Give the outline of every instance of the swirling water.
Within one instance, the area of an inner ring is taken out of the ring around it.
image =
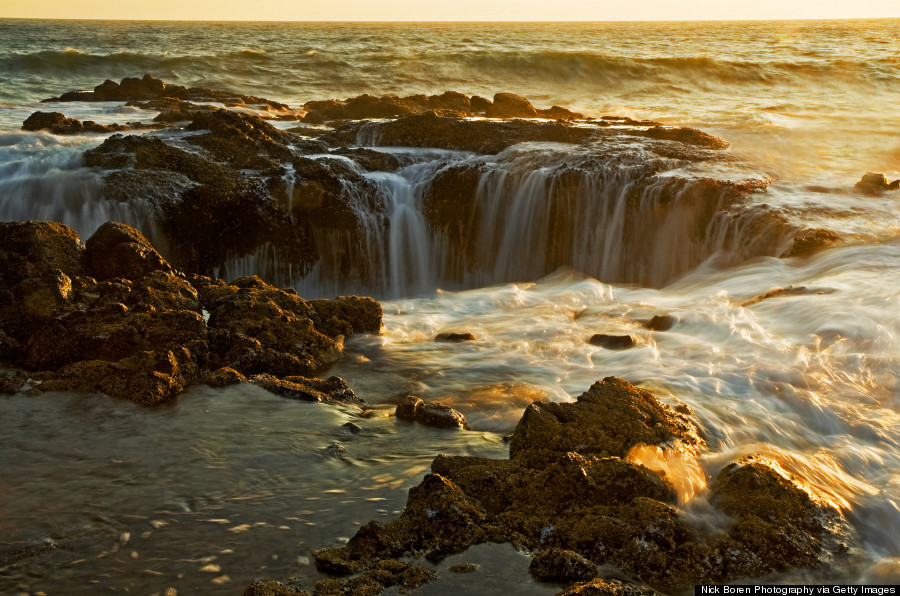
[[[708,259],[724,246],[702,237],[708,251],[682,265],[691,240],[674,232],[653,237],[654,267],[627,251],[613,261],[602,237],[551,275],[515,259],[521,238],[495,239],[504,264],[488,274],[473,274],[448,291],[432,258],[442,248],[423,239],[415,207],[417,187],[439,160],[473,160],[472,156],[416,154],[401,173],[375,181],[390,198],[395,227],[385,247],[385,335],[348,340],[344,360],[335,368],[363,398],[379,404],[407,391],[454,405],[465,413],[476,431],[454,434],[400,425],[380,406],[376,417],[360,421],[352,411],[288,402],[251,389],[192,390],[173,407],[150,412],[97,396],[5,397],[0,418],[0,541],[33,549],[52,543],[57,548],[0,566],[0,587],[91,594],[99,588],[163,593],[168,588],[232,594],[255,576],[295,576],[311,588],[309,549],[352,535],[356,524],[393,515],[432,457],[440,451],[502,457],[501,439],[533,399],[568,400],[608,374],[642,384],[670,403],[690,406],[709,446],[699,462],[708,479],[742,454],[765,454],[842,511],[861,551],[855,565],[787,579],[900,582],[900,278],[900,196],[865,197],[852,193],[852,184],[868,169],[900,178],[900,54],[898,21],[740,23],[362,24],[107,23],[0,21],[0,216],[3,220],[52,219],[72,224],[85,236],[108,218],[132,223],[152,234],[152,213],[98,200],[99,174],[80,167],[80,152],[103,141],[101,136],[69,138],[17,130],[41,98],[144,72],[178,83],[230,88],[291,103],[363,93],[518,92],[540,105],[559,104],[591,114],[627,115],[702,128],[728,140],[742,176],[773,180],[758,202],[804,225],[836,230],[847,243],[806,259]],[[512,148],[507,162],[491,163],[479,196],[540,212],[537,174],[506,176],[507,165],[528,159],[528,150]],[[111,104],[75,104],[63,111],[102,122],[126,122],[135,109]],[[587,336],[601,332],[634,334],[638,347],[618,353],[587,345]],[[677,324],[668,332],[647,332],[638,322],[658,313],[672,314]],[[436,332],[470,330],[479,340],[460,345],[432,342]],[[497,554],[511,570],[505,581],[527,582],[516,553]],[[323,277],[301,282],[301,290],[329,292],[344,290]],[[788,285],[805,291],[755,302],[752,297]],[[643,261],[648,272],[670,272],[642,285],[634,268]],[[488,573],[469,589],[490,594]],[[351,419],[364,428],[352,436],[340,426]],[[526,230],[542,224],[540,218],[521,223]],[[426,244],[430,252],[400,256]]]

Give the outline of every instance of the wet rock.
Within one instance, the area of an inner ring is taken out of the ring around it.
[[[895,180],[889,183],[886,177],[883,173],[879,173],[867,172],[855,185],[855,190],[860,193],[875,196],[881,195],[886,191],[900,189],[900,180]]]
[[[433,112],[419,115],[411,115],[387,122],[370,125],[377,134],[375,138],[379,146],[429,147],[476,152],[484,154],[495,154],[514,144],[530,141],[539,141],[578,144],[593,136],[593,129],[574,127],[558,122],[464,120],[442,117]],[[342,129],[355,137],[359,124],[351,124]],[[341,128],[335,133],[340,138]]]
[[[663,314],[661,315],[655,315],[648,321],[644,323],[645,328],[652,331],[668,331],[675,325],[675,318],[671,315]]]
[[[309,596],[307,592],[286,585],[278,581],[269,580],[255,582],[247,586],[243,591],[242,596]]]
[[[113,222],[106,222],[86,241],[86,258],[89,274],[101,281],[113,278],[138,279],[153,271],[172,272],[171,267],[140,232],[124,224]]]
[[[87,101],[144,101],[162,98],[171,98],[194,101],[217,101],[232,106],[250,105],[267,106],[279,112],[291,112],[287,105],[258,97],[242,95],[230,92],[199,87],[188,88],[168,83],[147,74],[140,78],[132,77],[124,78],[119,84],[109,79],[95,87],[93,91],[70,91],[57,98],[50,98],[42,101],[46,102]]]
[[[3,239],[0,249],[0,277],[4,284],[8,285],[58,270],[71,278],[82,274],[84,253],[84,247],[77,233],[72,229],[62,224],[53,222],[0,222],[0,235]]]
[[[310,316],[312,309],[309,303],[296,295],[276,288],[253,276],[236,279],[231,285],[210,288],[202,293],[204,308],[210,312],[209,323],[210,346],[214,367],[228,366],[246,375],[268,373],[280,377],[307,374],[323,367],[340,355],[340,346],[334,340],[319,332]]]
[[[563,583],[567,583],[592,579],[596,574],[597,566],[576,552],[558,548],[549,548],[539,553],[533,558],[529,568],[530,574],[540,581]]]
[[[644,131],[630,131],[626,133],[660,140],[675,141],[687,145],[693,145],[715,150],[725,149],[729,146],[727,142],[714,136],[699,130],[691,128],[671,128],[658,125],[655,125]]]
[[[634,347],[636,343],[633,337],[629,335],[620,336],[618,335],[596,334],[589,339],[589,344],[615,350],[622,350]]]
[[[804,286],[789,286],[784,288],[774,288],[740,303],[740,306],[745,307],[753,305],[772,298],[798,296],[823,294],[834,291],[830,289],[820,289],[808,288]]]
[[[749,456],[725,467],[719,474],[711,489],[710,503],[735,518],[735,525],[730,529],[728,538],[718,548],[720,555],[727,560],[733,575],[759,576],[794,568],[816,568],[832,548],[842,549],[841,545],[833,543],[838,537],[833,534],[832,526],[837,518],[836,512],[812,500],[808,494],[788,477],[781,474],[763,460]]]
[[[568,452],[605,457],[625,457],[630,449],[638,443],[653,445],[666,444],[676,440],[695,448],[701,444],[696,428],[687,417],[674,411],[646,391],[613,376],[595,383],[573,403],[536,402],[526,409],[513,434],[510,444],[510,458],[531,463],[551,461]]]
[[[427,403],[415,396],[407,395],[401,399],[396,409],[395,414],[398,418],[419,423],[428,426],[440,428],[468,428],[464,417],[461,413],[448,406],[437,403]]]
[[[0,394],[12,395],[20,391],[27,381],[27,376],[19,370],[15,373],[9,374],[4,374],[0,373]]]
[[[296,376],[291,376],[281,379],[268,374],[255,375],[251,380],[253,384],[280,396],[305,401],[326,402],[363,403],[340,377],[331,377],[325,380],[316,378],[308,378]]]
[[[347,422],[341,427],[353,434],[357,434],[361,433],[363,429],[359,426],[351,422]]]
[[[385,560],[379,562],[375,567],[358,576],[347,579],[328,579],[317,582],[315,592],[316,596],[377,595],[389,587],[398,586],[398,592],[403,594],[422,585],[427,582],[437,578],[437,572],[421,565],[409,564],[396,560]]]
[[[476,340],[476,336],[470,332],[445,332],[435,335],[435,341],[453,342],[474,341]]]
[[[210,373],[203,378],[203,384],[214,387],[223,387],[241,383],[248,383],[249,381],[246,377],[234,369],[226,367],[222,367]]]
[[[498,93],[494,95],[492,104],[486,110],[485,115],[489,117],[498,118],[534,118],[538,116],[538,113],[528,100],[518,95],[511,93]]]
[[[79,134],[91,132],[98,133],[106,133],[131,130],[128,126],[116,124],[108,125],[103,125],[90,121],[82,122],[74,118],[66,118],[64,114],[57,112],[39,112],[34,113],[25,120],[22,126],[23,130],[29,131],[48,130],[53,134],[66,135]]]
[[[239,168],[262,169],[272,167],[283,161],[290,161],[296,155],[288,146],[291,140],[291,135],[281,131],[259,117],[223,109],[212,111],[199,111],[185,129],[196,131],[210,131],[205,134],[189,136],[187,142],[205,148],[219,161],[228,163]]]
[[[576,584],[559,593],[557,596],[658,596],[659,593],[649,587],[626,584],[624,585],[617,581],[608,581],[600,578],[583,583]]]
[[[451,566],[449,569],[451,572],[458,573],[470,573],[474,572],[478,570],[480,566],[478,564],[470,563],[459,563]]]
[[[100,360],[81,360],[64,367],[56,373],[48,374],[40,386],[41,391],[101,392],[114,397],[127,399],[142,405],[153,406],[169,401],[183,391],[190,379],[195,378],[199,370],[193,355],[185,348],[174,350],[142,352],[115,362]]]
[[[320,332],[331,337],[342,335],[348,336],[355,333],[370,333],[377,334],[381,332],[383,311],[379,303],[370,297],[350,296],[341,296],[332,300],[320,299],[313,300],[309,303],[313,310],[311,317]]]
[[[351,159],[363,168],[369,171],[379,171],[392,172],[398,169],[401,163],[398,157],[386,152],[359,147],[357,148],[343,148],[332,150],[332,154],[344,156]]]
[[[840,236],[832,231],[824,229],[806,229],[798,233],[794,238],[790,248],[781,254],[779,258],[787,258],[803,256],[807,256],[814,253],[837,244],[841,241]]]

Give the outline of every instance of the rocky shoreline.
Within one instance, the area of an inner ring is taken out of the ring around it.
[[[49,101],[125,101],[159,113],[150,124],[96,125],[49,112],[32,115],[23,128],[65,134],[173,128],[185,136],[115,135],[84,154],[84,165],[103,171],[105,198],[125,202],[151,197],[165,244],[159,251],[138,229],[109,221],[83,242],[73,229],[54,222],[2,222],[0,232],[0,361],[28,371],[0,376],[1,392],[95,391],[151,407],[173,400],[191,384],[250,383],[289,399],[366,405],[340,377],[316,378],[340,357],[346,336],[381,332],[382,308],[374,299],[355,295],[306,301],[292,289],[279,289],[314,267],[346,267],[345,277],[367,280],[379,274],[361,257],[367,250],[357,206],[348,199],[347,186],[371,202],[370,213],[386,216],[367,171],[394,172],[401,158],[358,145],[438,148],[492,156],[524,141],[581,145],[603,138],[639,143],[649,160],[642,181],[661,171],[661,160],[695,163],[720,159],[726,143],[701,131],[621,118],[594,120],[556,106],[543,110],[512,94],[496,94],[492,100],[449,92],[439,96],[373,97],[311,102],[299,110],[262,98],[169,84],[147,76],[62,95]],[[315,550],[315,566],[330,577],[315,584],[314,594],[378,594],[393,586],[403,593],[437,577],[420,559],[437,561],[481,543],[507,543],[534,555],[531,570],[534,579],[564,586],[563,594],[641,594],[682,592],[695,583],[722,583],[800,568],[819,568],[850,556],[852,541],[844,532],[839,512],[818,501],[770,461],[748,456],[723,467],[707,489],[701,476],[690,489],[702,491],[701,505],[729,522],[715,532],[696,527],[682,507],[684,468],[696,467],[705,444],[689,412],[671,409],[650,393],[615,377],[598,381],[573,403],[536,402],[527,408],[510,438],[508,460],[438,455],[396,520],[364,524],[345,546]],[[475,248],[478,170],[469,165],[442,169],[423,196],[429,227],[444,234],[463,264],[479,261]],[[661,190],[664,205],[689,200],[697,229],[766,186],[761,181],[673,178]],[[830,230],[797,230],[771,214],[755,224],[770,227],[782,258],[804,256],[842,240]],[[396,417],[434,426],[466,428],[465,419],[451,408],[406,395],[397,406]],[[227,282],[212,275],[235,257],[249,254],[274,244],[281,258],[266,277],[244,276]],[[307,594],[289,582],[263,581],[246,587],[245,596]],[[342,262],[323,260],[321,236],[333,232],[344,241]],[[595,335],[589,342],[613,350],[634,346],[631,336]],[[880,193],[897,186],[871,175],[860,192]],[[289,132],[272,126],[261,115],[302,124]],[[646,328],[665,331],[674,323],[654,316]],[[443,342],[474,339],[462,333],[437,338]],[[748,254],[769,254],[773,246],[747,247]],[[352,159],[358,169],[339,159],[315,160],[321,154]],[[629,582],[609,579],[624,573]],[[678,460],[680,473],[666,464]]]

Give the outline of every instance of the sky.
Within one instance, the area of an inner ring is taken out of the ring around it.
[[[31,18],[168,20],[375,21],[527,21],[531,20],[548,21],[581,20],[594,21],[625,20],[701,20],[871,18],[900,18],[900,0],[535,0],[417,0],[183,0],[156,0],[150,3],[131,0],[0,0],[0,17]]]

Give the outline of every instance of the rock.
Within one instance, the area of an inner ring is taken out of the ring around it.
[[[437,403],[427,403],[415,396],[410,395],[402,397],[396,409],[395,414],[398,418],[419,423],[428,426],[440,428],[468,428],[464,417],[461,413],[450,407]]]
[[[498,93],[494,95],[492,105],[486,109],[485,115],[489,117],[498,118],[534,118],[538,116],[537,112],[530,102],[523,97],[512,93]]]
[[[886,177],[883,173],[879,173],[867,172],[855,185],[855,191],[872,196],[877,196],[888,190],[895,190],[900,188],[900,180],[895,180],[889,183]]]
[[[128,77],[117,83],[109,79],[95,87],[93,91],[74,91],[68,92],[57,98],[50,98],[42,101],[47,102],[87,101],[144,101],[163,98],[173,98],[183,100],[220,102],[230,106],[253,105],[266,106],[278,112],[291,112],[288,106],[267,99],[200,87],[188,88],[167,83],[146,73],[142,78]]]
[[[23,130],[31,131],[48,130],[54,134],[66,135],[88,133],[86,132],[105,133],[128,131],[130,127],[118,124],[102,125],[92,121],[86,121],[82,122],[73,118],[66,118],[64,114],[57,112],[39,112],[34,113],[25,120],[22,126]]]
[[[596,565],[579,554],[573,551],[557,548],[550,548],[542,551],[533,558],[529,568],[530,573],[539,581],[565,583],[588,580],[595,577],[597,569]]]
[[[484,154],[495,154],[514,144],[531,141],[557,142],[575,144],[583,142],[594,134],[593,129],[575,127],[559,122],[466,120],[442,117],[432,111],[418,115],[409,115],[390,121],[370,124],[377,146],[428,147],[477,152]],[[341,126],[331,137],[333,142],[353,142],[361,125],[357,122]]]
[[[452,565],[449,569],[450,571],[456,573],[470,573],[474,572],[478,570],[480,566],[478,564],[470,563],[459,563]]]
[[[615,350],[622,350],[634,347],[636,343],[633,337],[629,335],[620,336],[618,335],[596,334],[589,339],[589,344]]]
[[[802,256],[807,256],[824,249],[838,244],[841,240],[840,236],[832,231],[824,229],[806,229],[801,231],[794,237],[790,248],[781,254],[779,258],[788,258]]]
[[[351,422],[347,422],[342,425],[342,427],[352,434],[357,434],[361,433],[363,429],[359,426]]]
[[[330,363],[340,355],[340,346],[332,339],[319,332],[311,318],[312,307],[295,293],[285,292],[265,283],[256,276],[238,278],[228,286],[211,288],[202,293],[204,307],[209,313],[210,345],[214,366],[232,368],[245,375],[267,373],[280,377],[308,374]]]
[[[648,321],[644,323],[645,328],[652,331],[668,331],[675,325],[675,318],[671,315],[663,314],[661,315],[655,315]]]
[[[435,335],[435,341],[455,342],[472,341],[476,341],[476,336],[469,332],[445,332]]]
[[[94,277],[101,281],[113,278],[122,278],[133,280],[140,278],[152,271],[172,272],[171,267],[140,232],[124,224],[112,222],[106,222],[86,241],[86,257],[88,272]]]
[[[393,586],[399,586],[398,593],[403,594],[422,585],[427,582],[437,578],[437,573],[421,565],[409,564],[396,560],[385,560],[379,562],[375,567],[358,576],[347,579],[328,579],[317,582],[315,592],[316,596],[333,596],[356,595],[363,596],[379,594],[386,589]]]
[[[355,333],[368,333],[377,334],[381,333],[383,311],[380,305],[373,298],[356,296],[341,296],[332,300],[320,299],[313,300],[309,303],[313,310],[311,317],[315,323],[316,327],[321,333],[333,337],[339,335],[349,336]]]
[[[510,458],[531,462],[551,461],[568,452],[605,457],[624,457],[635,444],[660,445],[678,441],[693,449],[702,444],[695,427],[687,417],[674,411],[646,391],[614,377],[608,377],[595,383],[573,403],[536,402],[528,407],[517,425],[510,442]]]
[[[693,145],[710,149],[720,150],[728,148],[728,143],[723,140],[702,131],[691,128],[671,128],[658,125],[655,125],[644,131],[630,131],[626,134],[632,134],[660,140],[673,141],[688,145]]]
[[[242,596],[308,596],[307,592],[287,586],[280,582],[272,580],[256,581],[248,586],[243,591]]]
[[[239,168],[256,169],[270,168],[295,157],[295,153],[288,147],[292,135],[281,131],[257,116],[245,114],[223,109],[211,111],[198,111],[186,129],[194,131],[210,131],[204,134],[187,137],[189,143],[202,147],[208,151],[219,161],[228,163]]]
[[[813,501],[807,492],[758,458],[750,456],[724,467],[711,488],[710,503],[735,518],[736,523],[729,531],[729,539],[719,546],[720,555],[726,558],[732,567],[732,573],[748,576],[758,576],[784,571],[791,568],[816,568],[836,545],[838,551],[848,548],[836,542],[832,527],[838,515],[834,510]]]
[[[331,154],[344,156],[349,158],[365,169],[371,171],[380,171],[391,172],[395,171],[399,168],[401,163],[398,157],[389,153],[382,151],[377,151],[361,147],[354,148],[342,148],[331,150]]]
[[[590,581],[573,585],[558,594],[557,596],[658,596],[659,593],[648,587],[629,584],[622,584],[617,581],[609,581],[601,579],[594,579]]]
[[[71,278],[82,274],[84,254],[84,247],[77,233],[67,226],[53,222],[0,222],[0,235],[3,239],[0,249],[0,277],[7,286],[28,278],[47,274],[57,269]]]
[[[20,391],[27,381],[27,376],[19,370],[15,373],[11,374],[6,374],[0,373],[0,394],[12,395]]]
[[[363,403],[346,384],[340,377],[331,377],[326,380],[315,378],[307,378],[296,376],[291,376],[284,379],[279,379],[269,374],[261,374],[253,377],[251,381],[253,384],[283,397],[305,401],[324,402]]]
[[[204,377],[202,383],[214,387],[223,387],[241,383],[246,383],[250,382],[246,377],[234,369],[226,367],[222,367],[210,373]]]

